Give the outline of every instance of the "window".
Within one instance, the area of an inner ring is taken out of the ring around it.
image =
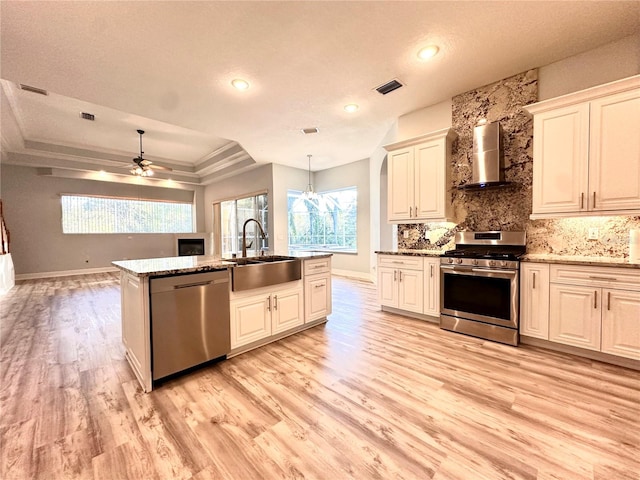
[[[149,200],[140,200],[114,197],[84,196],[63,194],[61,198],[62,212],[62,229],[64,234],[101,234],[124,233],[193,233],[193,203]]]
[[[323,192],[315,199],[306,199],[300,191],[288,190],[288,200],[289,250],[325,250],[349,252],[355,253],[357,249],[357,187],[350,187],[345,189]]]
[[[241,254],[242,250],[242,230],[245,221],[249,219],[259,220],[265,232],[268,233],[268,197],[266,192],[252,196],[226,201],[220,203],[220,211],[221,221],[220,225],[221,239],[221,256],[229,258],[232,253]],[[258,255],[261,249],[268,250],[269,246],[268,238],[262,239],[259,234],[259,230],[255,222],[247,223],[246,233],[247,255]]]

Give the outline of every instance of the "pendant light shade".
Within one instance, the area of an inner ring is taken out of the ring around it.
[[[309,154],[307,155],[308,159],[308,184],[306,189],[303,193],[303,197],[306,199],[310,200],[314,200],[318,198],[318,193],[314,192],[311,180],[311,171],[310,164],[312,155]]]

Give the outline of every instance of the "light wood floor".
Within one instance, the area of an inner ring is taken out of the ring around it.
[[[334,277],[334,311],[329,323],[171,381],[144,395],[124,360],[120,336],[120,305],[117,275],[103,274],[21,282],[2,300],[1,345],[1,478],[6,479],[264,479],[604,479],[640,479],[640,372],[529,347],[513,348],[441,330],[435,325],[379,311],[372,284]]]

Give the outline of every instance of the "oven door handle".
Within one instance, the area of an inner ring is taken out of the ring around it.
[[[441,265],[441,270],[445,270],[452,271],[452,273],[462,273],[475,274],[479,276],[510,278],[517,276],[517,270],[496,269],[464,266]],[[446,272],[443,272],[444,275]]]

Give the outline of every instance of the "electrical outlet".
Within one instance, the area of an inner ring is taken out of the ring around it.
[[[407,239],[409,238],[409,232],[408,230],[404,230],[403,235],[404,238]]]
[[[589,228],[588,231],[588,240],[598,240],[599,236],[599,233],[598,228]]]

